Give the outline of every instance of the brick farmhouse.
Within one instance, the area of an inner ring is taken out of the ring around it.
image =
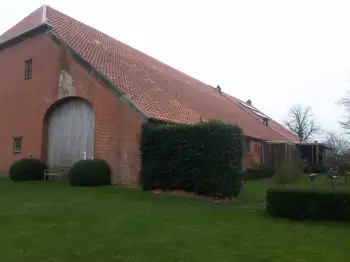
[[[143,123],[150,122],[168,124],[193,124],[208,120],[215,119],[240,126],[243,130],[246,138],[246,147],[243,166],[248,167],[264,164],[270,156],[267,149],[272,143],[294,144],[300,142],[299,138],[254,107],[250,101],[244,102],[185,74],[64,14],[48,6],[42,6],[0,36],[0,161],[0,171],[6,171],[15,160],[30,156],[43,159],[51,169],[68,167],[78,160],[84,158],[101,158],[108,162],[113,172],[112,180],[114,184],[132,185],[137,183],[140,163],[139,141]]]

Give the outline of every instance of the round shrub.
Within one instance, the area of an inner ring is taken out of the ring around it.
[[[91,158],[87,160],[82,160],[73,165],[74,166],[70,169],[69,176],[70,185],[75,186],[96,186],[109,185],[111,182],[111,171],[109,166],[104,160],[96,159],[92,160]]]
[[[26,158],[17,161],[12,164],[9,170],[9,176],[11,180],[16,181],[24,181],[43,180],[44,178],[44,173],[46,168],[47,168],[45,163],[38,159],[32,158]]]

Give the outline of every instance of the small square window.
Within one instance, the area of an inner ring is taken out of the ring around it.
[[[32,59],[25,61],[25,79],[28,80],[26,79],[31,79],[32,75]]]
[[[13,152],[15,153],[19,153],[21,152],[22,142],[22,137],[14,137],[13,140]]]

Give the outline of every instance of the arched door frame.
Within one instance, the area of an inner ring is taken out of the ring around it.
[[[95,136],[96,132],[95,119],[95,112],[93,107],[91,103],[85,99],[81,97],[77,96],[68,96],[70,97],[65,97],[56,101],[52,104],[49,107],[46,111],[43,120],[42,142],[41,158],[46,164],[48,160],[48,153],[49,129],[48,131],[49,125],[49,121],[51,116],[56,109],[72,100],[80,100],[87,104],[92,110],[93,117],[94,121],[94,128],[93,132],[94,139],[93,146],[93,150],[95,150]]]

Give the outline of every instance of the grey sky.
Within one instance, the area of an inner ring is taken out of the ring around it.
[[[224,91],[243,100],[251,99],[254,105],[271,117],[280,122],[286,115],[288,110],[293,104],[301,103],[312,107],[316,117],[325,130],[341,132],[338,121],[343,115],[343,109],[334,103],[350,89],[350,1],[324,0],[239,0],[116,0],[112,1],[36,0],[27,1],[21,0],[13,1],[5,0],[0,2],[0,35],[31,12],[42,5],[47,4],[89,25],[182,71],[211,85],[219,84]]]

